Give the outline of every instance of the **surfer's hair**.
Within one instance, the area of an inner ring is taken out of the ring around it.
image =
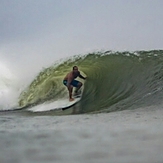
[[[77,66],[73,66],[73,71],[75,68],[79,68]]]

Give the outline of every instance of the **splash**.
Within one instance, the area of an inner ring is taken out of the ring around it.
[[[18,92],[15,90],[17,89],[15,83],[16,85],[16,78],[13,74],[7,67],[7,66],[1,63],[0,64],[0,110],[7,110],[13,108],[15,108],[17,105]]]

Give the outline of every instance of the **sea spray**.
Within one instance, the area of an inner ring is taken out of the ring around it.
[[[18,97],[20,93],[19,88],[19,84],[18,84],[16,76],[9,70],[7,66],[1,63],[0,64],[0,110],[11,110],[9,109],[18,107]]]

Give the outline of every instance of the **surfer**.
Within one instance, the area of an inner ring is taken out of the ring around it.
[[[63,80],[63,84],[66,86],[67,86],[69,93],[69,101],[73,101],[74,99],[73,100],[72,95],[73,87],[76,87],[75,94],[76,96],[78,93],[78,91],[82,86],[83,85],[80,81],[74,80],[75,78],[79,77],[85,80],[86,78],[87,77],[83,77],[80,73],[80,71],[78,71],[78,67],[76,66],[74,66],[72,71],[67,74]]]

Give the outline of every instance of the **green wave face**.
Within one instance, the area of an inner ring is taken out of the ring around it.
[[[106,112],[129,109],[133,109],[139,107],[148,106],[149,104],[159,102],[158,99],[161,99],[162,95],[163,81],[163,50],[154,50],[152,51],[123,52],[113,52],[109,51],[105,52],[100,52],[84,55],[86,56],[75,56],[61,63],[56,64],[50,67],[45,69],[41,72],[38,75],[33,81],[20,95],[19,99],[19,103],[20,107],[26,107],[32,105],[36,105],[42,103],[46,101],[52,101],[63,98],[68,98],[68,93],[66,87],[62,83],[64,76],[70,71],[74,65],[78,66],[80,71],[84,73],[87,77],[85,82],[84,87],[82,98],[78,105],[79,109],[79,113],[98,112]]]

